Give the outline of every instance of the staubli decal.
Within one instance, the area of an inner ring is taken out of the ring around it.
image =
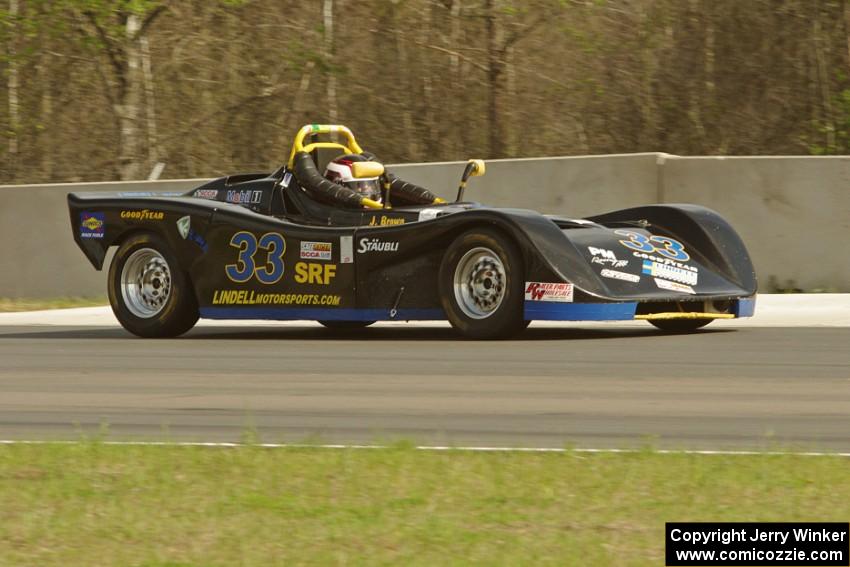
[[[141,210],[127,210],[121,211],[120,216],[121,219],[141,220],[151,220],[160,221],[164,219],[164,213],[160,211],[153,211],[146,209]]]
[[[263,293],[250,290],[215,290],[213,294],[212,305],[298,305],[321,306],[339,306],[341,302],[341,297],[337,295],[315,294],[277,293]]]
[[[393,252],[398,251],[399,243],[391,241],[385,241],[375,238],[361,238],[358,242],[358,253],[377,252]]]

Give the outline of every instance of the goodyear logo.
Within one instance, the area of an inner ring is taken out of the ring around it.
[[[81,212],[80,233],[80,238],[103,238],[105,233],[105,214],[101,212]]]
[[[120,216],[121,219],[143,220],[154,220],[159,221],[164,219],[164,213],[159,211],[153,211],[146,209],[141,210],[127,210],[121,211]]]

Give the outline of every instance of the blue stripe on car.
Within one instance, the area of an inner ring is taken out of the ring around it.
[[[526,320],[600,321],[605,320],[630,320],[634,318],[638,302],[614,303],[568,303],[533,301],[525,301],[524,310],[524,316]]]

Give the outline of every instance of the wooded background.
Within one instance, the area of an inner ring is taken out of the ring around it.
[[[362,145],[387,162],[664,151],[680,155],[847,154],[850,146],[850,0],[174,0],[1,0],[2,92],[0,96],[0,184],[145,179],[158,162],[166,164],[162,178],[201,177],[271,168],[285,161],[296,128],[311,122],[340,122],[352,127]]]

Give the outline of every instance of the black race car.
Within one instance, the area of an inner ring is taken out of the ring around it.
[[[108,248],[118,246],[108,274],[108,293],[115,316],[127,330],[142,337],[169,337],[187,332],[200,317],[218,319],[316,320],[331,328],[357,328],[388,320],[447,320],[466,336],[478,338],[507,337],[521,331],[533,320],[645,320],[666,331],[693,331],[716,319],[752,316],[755,304],[756,278],[746,247],[731,226],[715,212],[695,205],[647,205],[577,220],[527,210],[490,207],[462,200],[467,178],[485,173],[483,161],[469,160],[455,202],[445,202],[430,191],[395,177],[359,146],[351,132],[343,126],[308,125],[297,133],[288,163],[273,173],[240,174],[214,180],[184,194],[164,193],[68,194],[73,237],[96,269],[102,269]],[[318,149],[364,155],[363,174],[380,176],[384,194],[380,203],[323,177],[315,166]],[[311,140],[326,133],[346,139],[344,144]]]

